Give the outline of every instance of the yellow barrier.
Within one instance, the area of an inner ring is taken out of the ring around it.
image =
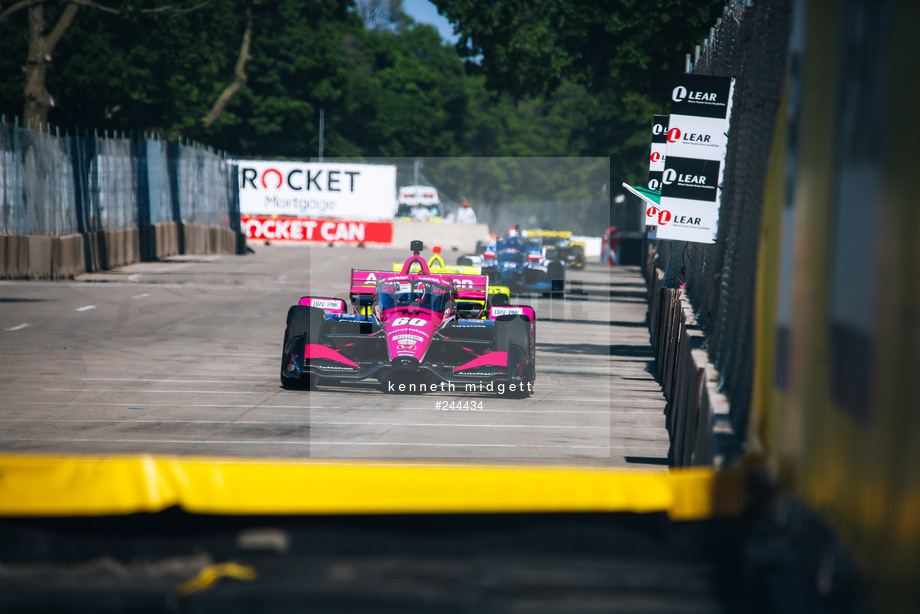
[[[703,469],[664,471],[562,467],[425,465],[361,462],[287,461],[162,457],[59,457],[53,456],[0,456],[0,516],[96,516],[156,512],[177,505],[189,513],[237,515],[565,512],[666,512],[673,520],[694,520],[739,514],[744,502],[744,472]]]
[[[872,584],[882,612],[920,612],[916,579],[920,576],[920,409],[918,387],[920,297],[915,280],[920,215],[914,186],[920,155],[901,143],[913,143],[920,134],[920,123],[902,119],[913,116],[920,87],[914,74],[920,4],[899,0],[876,14],[872,34],[852,43],[853,14],[832,0],[811,0],[807,5],[800,72],[788,75],[787,96],[795,85],[795,105],[790,97],[779,111],[764,199],[757,290],[757,353],[748,450],[764,456],[780,488],[797,496],[838,534]],[[846,193],[856,166],[861,176],[878,177],[874,189]],[[844,88],[849,92],[871,89],[885,105],[863,105],[856,95],[837,96]],[[865,65],[884,65],[883,77],[853,71],[849,58],[858,56]],[[871,309],[847,305],[860,296],[871,296]],[[884,40],[885,55],[872,45]],[[788,173],[789,160],[796,160],[794,173]]]

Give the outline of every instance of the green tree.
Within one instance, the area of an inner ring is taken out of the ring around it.
[[[460,145],[466,126],[468,101],[463,64],[449,46],[443,45],[437,31],[431,26],[417,25],[398,33],[379,31],[365,33],[363,62],[359,60],[347,93],[346,115],[355,120],[342,128],[351,142],[361,143],[360,154],[381,156],[436,155],[458,155],[462,153]]]
[[[90,49],[104,52],[96,57],[106,69],[116,69],[107,62],[124,58],[116,49],[92,39],[94,34],[106,38],[107,30],[117,38],[129,35],[128,79],[146,77],[144,64],[133,65],[139,59],[146,60],[144,43],[151,38],[145,35],[151,21],[159,18],[187,21],[209,9],[214,0],[182,4],[124,2],[114,5],[84,0],[53,2],[45,0],[22,0],[0,11],[0,28],[11,36],[3,36],[6,58],[20,58],[23,77],[10,79],[15,87],[22,87],[23,119],[35,127],[48,121],[52,107],[61,108],[68,95],[56,87],[62,77],[61,64],[73,64],[73,51],[77,49],[77,71],[82,73],[83,64],[81,54]],[[108,106],[108,115],[123,108],[118,102]],[[180,29],[170,33],[173,37],[182,36],[185,31]],[[11,95],[7,88],[3,89],[4,100]],[[142,87],[139,95],[142,99],[147,93]],[[9,59],[2,68],[11,69]],[[52,97],[51,90],[61,93]]]
[[[476,156],[497,157],[608,156],[619,174],[629,181],[643,173],[651,113],[661,110],[678,51],[688,47],[711,5],[705,3],[620,0],[600,9],[567,2],[504,0],[487,4],[450,0],[438,0],[463,36],[460,46],[467,62],[428,25],[414,24],[396,0],[160,0],[59,0],[23,0],[0,11],[0,111],[12,116],[22,112],[35,13],[42,8],[44,43],[54,42],[52,60],[46,67],[47,116],[54,124],[123,131],[145,130],[196,139],[240,157],[308,158],[319,153],[319,115],[325,114],[324,153],[328,157]]]
[[[388,30],[399,32],[413,23],[412,18],[403,11],[403,0],[356,0],[356,9],[359,16],[366,27],[371,30]]]
[[[683,70],[684,54],[703,37],[722,10],[725,0],[609,0],[597,4],[570,0],[499,0],[485,4],[474,0],[432,0],[440,10],[459,30],[457,49],[461,56],[475,61],[476,69],[484,73],[490,90],[507,92],[518,98],[552,93],[566,80],[586,86],[591,92],[608,91],[635,92],[659,99],[669,87],[671,75]]]
[[[526,143],[541,143],[551,152],[564,140],[567,155],[608,156],[617,181],[637,181],[647,171],[646,158],[652,114],[667,111],[667,96],[674,74],[683,71],[685,54],[704,37],[724,6],[724,0],[609,0],[600,4],[560,0],[501,0],[485,3],[468,0],[432,0],[460,34],[456,47],[472,74],[481,75],[497,106],[507,106],[504,95],[517,102],[517,112],[501,113],[515,137],[505,142],[503,154],[522,155],[534,148]],[[478,125],[483,134],[497,134],[495,122],[484,121]],[[514,125],[522,113],[533,118],[519,134]],[[555,125],[557,137],[549,137]]]

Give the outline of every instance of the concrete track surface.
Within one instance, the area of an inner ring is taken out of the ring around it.
[[[266,458],[406,459],[496,463],[513,462],[666,468],[668,451],[663,395],[652,374],[652,351],[647,337],[645,285],[637,268],[594,266],[567,274],[567,298],[520,297],[513,300],[533,305],[537,313],[537,378],[534,396],[523,400],[505,399],[487,393],[443,392],[408,395],[385,394],[372,386],[301,391],[283,390],[279,382],[281,344],[287,309],[303,295],[346,296],[351,267],[386,269],[409,255],[407,249],[297,246],[255,245],[255,253],[243,256],[178,257],[80,277],[74,282],[0,282],[0,453],[199,455]],[[446,261],[454,262],[457,254],[446,253]],[[482,409],[436,409],[446,406]]]

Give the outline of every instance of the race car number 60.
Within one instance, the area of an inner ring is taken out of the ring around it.
[[[426,320],[419,318],[415,318],[402,317],[395,319],[392,323],[393,326],[398,326],[409,325],[418,327],[426,325]]]

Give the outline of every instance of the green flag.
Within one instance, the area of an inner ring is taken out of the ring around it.
[[[660,205],[660,197],[661,193],[660,190],[653,190],[638,186],[631,186],[625,183],[621,184],[630,192],[645,201],[657,207]]]

